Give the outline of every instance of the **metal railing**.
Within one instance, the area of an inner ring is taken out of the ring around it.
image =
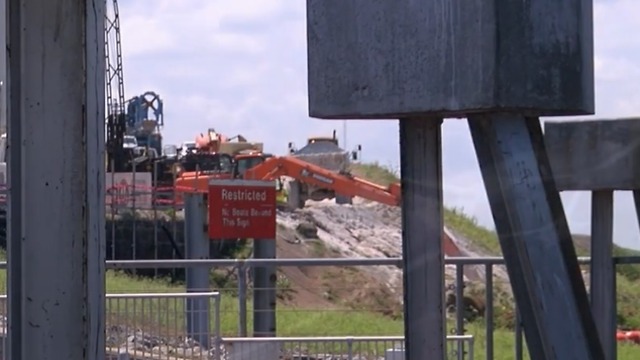
[[[456,294],[453,316],[447,323],[450,335],[458,336],[471,335],[475,337],[475,355],[479,358],[493,359],[495,354],[495,323],[500,304],[496,304],[496,274],[504,270],[504,260],[499,257],[486,257],[484,258],[447,258],[445,262],[449,268],[454,268],[455,277],[451,291]],[[236,304],[233,316],[238,323],[237,335],[247,337],[247,320],[250,310],[250,288],[246,270],[259,266],[277,266],[282,268],[301,267],[354,267],[359,266],[363,267],[384,266],[398,270],[403,265],[400,258],[342,258],[336,259],[318,258],[316,259],[264,259],[210,260],[151,260],[107,261],[107,269],[158,268],[162,269],[179,268],[204,267],[220,269],[225,268],[235,272],[238,281],[232,289],[219,288],[219,292],[229,291],[230,296],[223,296]],[[483,313],[480,320],[471,322],[471,324],[480,324],[482,328],[475,326],[471,327],[465,316],[465,312],[457,309],[464,309],[463,296],[467,290],[463,285],[474,273],[479,274],[485,304]],[[516,309],[512,308],[500,311],[508,311],[512,319],[511,329],[514,334],[512,359],[522,360],[525,349],[522,329]],[[640,257],[614,257],[613,262],[618,265],[640,264]],[[582,256],[579,260],[580,265],[590,265],[590,258]],[[222,336],[230,335],[228,330],[222,329]],[[0,269],[6,268],[6,262],[0,262]],[[242,341],[234,337],[233,341],[237,344]],[[278,309],[280,313],[291,309]],[[280,343],[286,343],[287,339],[280,339]],[[336,311],[330,309],[321,311]],[[108,305],[111,310],[113,305]],[[319,349],[318,345],[313,345]]]
[[[195,292],[193,293],[127,293],[106,295],[106,313],[105,342],[107,359],[129,360],[148,359],[168,360],[207,359],[221,360],[225,358],[222,342],[220,320],[220,292]],[[1,309],[6,310],[6,295],[0,295]],[[2,322],[2,335],[6,334],[6,321]],[[4,360],[4,352],[0,358]]]
[[[246,270],[252,267],[264,266],[293,267],[305,267],[312,266],[317,267],[332,266],[349,267],[360,266],[364,267],[383,266],[398,268],[402,268],[402,260],[398,258],[318,258],[314,259],[249,259],[219,260],[151,260],[129,261],[108,261],[107,266],[112,269],[151,268],[186,268],[191,267],[234,268],[238,276],[237,288],[233,289],[233,293],[238,302],[240,324],[238,328],[240,336],[246,336],[247,332],[246,324],[247,314],[247,283]],[[474,332],[474,336],[482,338],[483,358],[493,359],[495,354],[495,340],[494,342],[496,313],[495,275],[501,271],[505,274],[504,259],[500,257],[484,257],[480,258],[460,257],[444,259],[447,266],[455,268],[455,278],[453,282],[452,291],[456,296],[454,318],[448,323],[449,334],[461,336],[469,333],[465,328],[467,324],[464,301],[465,288],[464,284],[469,277],[467,270],[471,267],[471,275],[475,273],[480,275],[483,290],[484,312],[479,316],[483,319],[484,329],[483,333]],[[513,343],[513,359],[520,360],[524,359],[525,345],[523,339],[523,331],[517,308],[507,309],[509,313],[503,316],[512,318],[512,329],[515,337]],[[640,264],[640,256],[628,256],[626,257],[615,257],[611,260],[618,265]],[[578,261],[580,265],[590,265],[590,257],[580,257]],[[510,292],[510,286],[507,282],[506,286]]]
[[[254,360],[301,359],[330,359],[353,360],[404,360],[404,338],[400,336],[372,336],[370,337],[290,337],[284,338],[280,337],[272,338],[224,338],[223,342],[230,359]],[[474,336],[468,335],[464,336],[447,336],[448,350],[448,359],[465,360],[474,360],[473,348]],[[461,345],[467,350],[463,353],[458,352]]]

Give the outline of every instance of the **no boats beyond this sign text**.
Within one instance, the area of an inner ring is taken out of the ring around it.
[[[209,239],[233,239],[240,238],[263,239],[275,239],[276,233],[276,189],[274,181],[232,180],[219,180],[210,182],[208,195],[209,217]]]

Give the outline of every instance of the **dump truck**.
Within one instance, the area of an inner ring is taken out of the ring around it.
[[[352,157],[349,152],[340,147],[334,130],[332,136],[328,137],[320,136],[312,137],[308,138],[305,146],[297,150],[293,143],[289,143],[289,156],[293,157],[335,173],[348,175]],[[293,179],[284,183],[289,194],[294,197],[294,201],[299,201],[301,205],[307,200],[320,201],[326,199],[331,199],[335,198],[336,203],[341,204],[352,204],[352,196],[343,193],[337,192],[333,189],[308,183]]]

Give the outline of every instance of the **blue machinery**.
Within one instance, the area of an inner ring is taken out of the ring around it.
[[[152,91],[147,91],[141,95],[134,97],[127,101],[126,114],[126,134],[135,136],[139,146],[154,148],[160,156],[162,149],[162,138],[160,130],[164,124],[163,117],[163,103],[159,95]]]

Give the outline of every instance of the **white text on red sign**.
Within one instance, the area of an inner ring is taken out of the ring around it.
[[[222,200],[227,201],[244,201],[263,202],[267,201],[267,191],[263,190],[232,190],[222,189],[221,194]]]
[[[251,225],[251,218],[268,217],[273,217],[273,209],[258,209],[254,208],[246,209],[231,208],[231,211],[227,208],[221,208],[222,218],[222,225],[225,227],[230,227],[249,228]]]

